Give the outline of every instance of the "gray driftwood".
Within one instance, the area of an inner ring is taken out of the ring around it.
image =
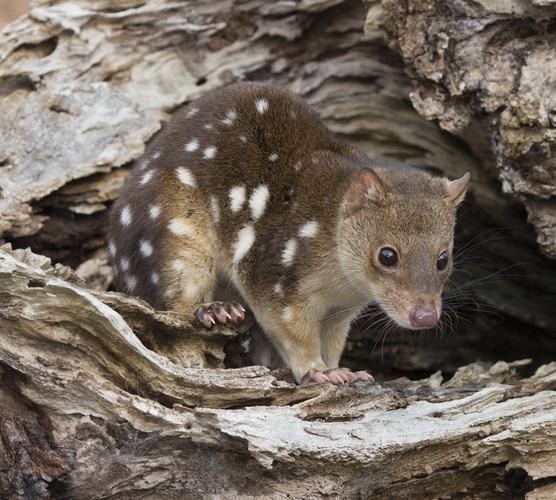
[[[53,498],[343,497],[430,498],[441,496],[488,498],[528,495],[529,500],[555,497],[556,367],[549,362],[556,356],[556,265],[537,251],[536,239],[546,256],[554,258],[554,91],[554,1],[540,0],[423,2],[336,0],[273,1],[33,0],[30,14],[7,27],[0,35],[0,237],[19,251],[3,246],[0,257],[0,497]],[[214,87],[240,79],[269,80],[303,94],[336,133],[378,158],[416,164],[455,177],[471,171],[473,186],[458,234],[459,247],[480,242],[477,253],[489,266],[462,263],[469,284],[453,288],[447,300],[479,305],[503,317],[462,310],[457,335],[408,344],[395,337],[384,341],[355,330],[346,359],[363,368],[381,366],[380,358],[399,371],[455,371],[458,366],[479,359],[511,361],[467,365],[445,382],[439,373],[417,382],[400,379],[380,385],[295,387],[288,374],[257,367],[230,368],[230,352],[240,352],[244,334],[224,329],[212,332],[196,331],[182,314],[156,311],[130,296],[105,292],[110,283],[104,236],[107,209],[116,196],[131,163],[176,108]],[[53,267],[40,253],[78,269]],[[536,374],[516,359],[530,357]],[[536,230],[527,226],[523,203]]]

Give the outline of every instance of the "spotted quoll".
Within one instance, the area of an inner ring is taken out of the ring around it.
[[[350,323],[368,303],[376,303],[398,324],[411,330],[435,326],[441,313],[441,291],[451,269],[455,206],[463,199],[468,183],[468,174],[455,181],[435,177],[416,169],[373,162],[361,152],[335,138],[303,100],[283,89],[263,84],[241,83],[212,91],[179,112],[149,146],[128,177],[110,218],[109,245],[117,288],[148,300],[154,307],[190,313],[201,326],[242,322],[246,309],[238,303],[222,301],[217,283],[229,283],[238,291],[285,364],[290,367],[298,382],[329,381],[336,384],[371,379],[370,374],[338,368]],[[255,352],[253,357],[261,359],[267,355]]]

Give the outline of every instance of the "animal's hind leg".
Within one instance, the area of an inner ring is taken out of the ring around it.
[[[168,233],[165,239],[164,259],[161,267],[160,300],[165,308],[193,315],[194,320],[202,326],[209,328],[216,324],[238,323],[245,318],[245,309],[238,303],[215,301],[213,295],[218,275],[216,257],[218,250],[211,222],[208,217],[206,208],[200,208],[198,201],[191,197],[182,201],[180,213],[191,214],[190,216],[170,218],[168,222]]]

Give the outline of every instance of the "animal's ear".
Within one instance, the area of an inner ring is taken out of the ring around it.
[[[447,198],[452,203],[454,207],[463,201],[469,184],[470,176],[469,171],[462,176],[462,177],[458,179],[453,181],[445,180],[446,184]]]
[[[351,215],[357,212],[363,207],[366,202],[370,201],[377,204],[381,203],[385,197],[385,189],[383,184],[376,172],[368,168],[364,168],[358,171],[347,191],[345,202],[346,214]]]

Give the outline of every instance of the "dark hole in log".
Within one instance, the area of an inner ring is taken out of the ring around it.
[[[58,37],[51,37],[39,43],[34,44],[30,43],[25,43],[18,46],[15,52],[20,57],[22,52],[31,52],[33,53],[31,57],[37,57],[42,58],[47,57],[53,53],[56,49],[58,45]]]
[[[18,90],[25,90],[30,92],[36,90],[36,86],[29,76],[13,76],[0,79],[0,97],[7,96],[14,92]]]

